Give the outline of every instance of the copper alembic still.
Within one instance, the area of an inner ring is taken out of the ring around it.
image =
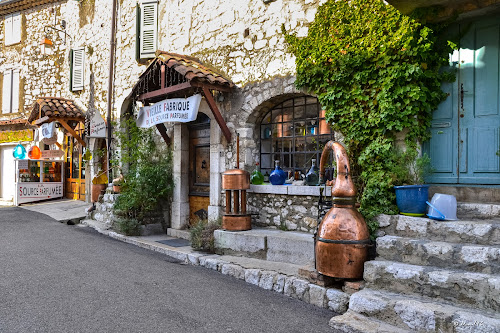
[[[355,207],[357,190],[352,180],[349,161],[345,148],[339,142],[329,141],[325,146],[322,153],[320,165],[320,177],[324,178],[325,165],[332,150],[335,156],[337,168],[337,176],[332,189],[332,196],[333,206],[325,215],[318,228],[315,245],[316,268],[318,272],[324,275],[337,278],[354,279],[362,278],[364,263],[367,259],[370,242],[369,232],[363,217]]]
[[[231,231],[236,231],[251,230],[251,215],[246,212],[246,190],[250,188],[250,175],[247,171],[239,169],[239,135],[237,135],[236,169],[226,170],[222,175],[222,187],[226,193],[226,208],[222,218],[222,228]]]

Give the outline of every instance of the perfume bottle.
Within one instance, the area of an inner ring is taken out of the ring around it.
[[[316,165],[316,159],[312,159],[312,163],[311,167],[306,175],[305,181],[306,179],[306,184],[312,186],[318,185],[319,181],[319,170]]]
[[[284,184],[287,177],[286,173],[280,168],[279,164],[279,160],[276,160],[275,163],[275,168],[269,177],[269,181],[274,185],[282,185]]]
[[[254,171],[252,172],[250,176],[250,180],[251,184],[258,185],[262,185],[264,182],[264,177],[260,171],[259,168],[259,163],[256,163],[256,167]]]

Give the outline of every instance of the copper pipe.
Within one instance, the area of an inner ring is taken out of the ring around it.
[[[234,193],[234,212],[235,214],[239,214],[240,212],[240,208],[239,210],[240,205],[239,192],[239,190],[235,190]]]
[[[226,190],[226,206],[225,210],[226,214],[229,214],[231,211],[231,192],[230,190]]]
[[[237,154],[236,158],[237,162],[236,163],[236,169],[239,169],[239,133],[237,134],[236,149],[236,156]]]
[[[332,197],[355,198],[357,193],[356,188],[352,180],[349,161],[346,150],[339,142],[329,141],[325,146],[322,153],[320,163],[320,183],[324,181],[325,166],[328,161],[329,152],[333,150],[336,159],[337,173],[335,184],[332,189]]]
[[[241,212],[242,214],[246,214],[246,190],[241,190]]]

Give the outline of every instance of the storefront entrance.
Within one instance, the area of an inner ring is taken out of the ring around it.
[[[0,198],[9,201],[13,200],[14,193],[15,189],[15,169],[14,158],[12,153],[14,149],[15,145],[5,145],[0,147]]]
[[[73,136],[65,136],[64,142],[66,149],[65,162],[65,197],[71,199],[85,201],[85,162],[82,158],[84,153],[84,149]]]
[[[210,202],[209,198],[210,190],[210,118],[203,113],[199,113],[196,121],[188,126],[190,139],[189,144],[189,205],[190,211],[189,220],[191,225],[199,219],[207,219],[208,215],[208,207]]]

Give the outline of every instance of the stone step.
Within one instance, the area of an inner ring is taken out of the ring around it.
[[[436,299],[429,299],[418,297],[413,297],[369,289],[365,288],[351,296],[349,304],[349,310],[367,317],[380,320],[404,330],[409,330],[415,332],[500,332],[500,313],[482,311],[459,307],[454,305],[436,301]]]
[[[419,239],[423,239],[456,243],[478,244],[485,245],[500,245],[500,219],[480,220],[438,221],[426,218],[414,217],[399,215],[380,215],[377,219],[380,226],[379,234],[386,235],[384,234]]]
[[[314,262],[314,242],[312,234],[301,232],[283,231],[275,229],[263,228],[257,228],[246,231],[237,231],[216,230],[214,234],[216,251],[218,254],[239,255],[279,262],[303,265],[307,265]]]
[[[415,265],[432,266],[444,268],[450,268],[488,274],[500,274],[500,246],[473,245],[458,243],[452,243],[437,241],[431,241],[420,239],[414,239],[403,237],[386,235],[382,237],[377,238],[377,254],[379,259],[401,262]]]
[[[495,203],[500,204],[500,186],[468,186],[446,185],[431,185],[429,188],[429,198],[431,199],[435,193],[440,193],[454,195],[459,202],[474,203],[480,202],[483,203]]]
[[[410,295],[416,295],[439,298],[465,306],[492,311],[500,311],[500,276],[498,275],[468,272],[459,270],[450,270],[433,267],[426,267],[382,260],[366,261],[364,268],[364,277],[367,288],[380,289]]]
[[[337,333],[402,333],[411,332],[411,331],[402,329],[402,328],[394,326],[372,318],[367,317],[349,310],[342,315],[336,316],[330,319],[329,326]]]

